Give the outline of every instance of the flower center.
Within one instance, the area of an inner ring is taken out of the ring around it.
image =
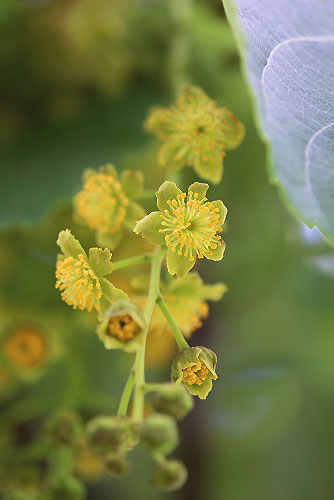
[[[202,362],[204,361],[199,360],[198,363],[190,367],[183,369],[183,376],[182,381],[190,385],[196,384],[198,385],[202,385],[203,381],[207,378],[208,374],[208,370],[207,366]]]
[[[207,202],[207,198],[198,199],[198,193],[194,193],[189,190],[188,196],[184,193],[177,196],[177,199],[167,200],[170,210],[165,210],[161,216],[161,224],[165,228],[158,230],[162,233],[166,233],[165,240],[167,247],[178,254],[186,256],[190,261],[194,261],[194,255],[201,259],[205,256],[212,255],[212,250],[221,245],[221,236],[216,233],[221,231],[222,221],[220,217],[219,210],[212,203]]]
[[[46,342],[44,337],[40,332],[30,329],[23,329],[13,333],[7,337],[5,344],[5,352],[9,360],[15,365],[19,367],[27,368],[42,364],[46,356]]]
[[[101,286],[99,281],[87,262],[83,254],[79,254],[77,260],[71,256],[58,261],[56,272],[56,288],[62,291],[61,296],[64,301],[75,309],[78,308],[82,310],[86,308],[90,311],[94,308],[99,311],[100,305],[99,301],[102,297]]]
[[[108,328],[108,333],[109,335],[117,338],[122,341],[126,342],[130,340],[136,336],[139,332],[139,327],[132,317],[128,314],[120,316],[113,316],[109,319]]]
[[[103,233],[115,233],[119,230],[126,215],[129,202],[121,187],[120,183],[110,175],[98,173],[89,177],[85,183],[82,191],[75,197],[75,205],[79,215],[87,221],[88,226],[92,229],[98,229]]]

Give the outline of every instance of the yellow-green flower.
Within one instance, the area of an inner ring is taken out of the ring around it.
[[[96,230],[96,238],[98,245],[105,246],[114,249],[120,242],[126,229],[132,230],[137,220],[141,218],[145,215],[145,211],[139,204],[134,201],[141,193],[143,189],[143,174],[137,170],[125,170],[119,178],[117,172],[111,164],[109,164],[97,170],[91,169],[86,170],[83,175],[83,188],[74,198],[75,218],[80,222],[84,223],[91,229]]]
[[[60,232],[57,242],[63,253],[58,260],[56,270],[56,286],[61,292],[61,296],[64,301],[75,309],[78,308],[82,310],[86,309],[91,312],[94,309],[103,315],[109,304],[122,299],[126,299],[127,295],[121,290],[113,286],[105,277],[112,272],[111,254],[108,249],[94,248],[90,248],[88,257],[79,241],[75,239],[69,230],[65,230]]]
[[[143,315],[139,308],[133,303],[121,299],[111,306],[106,312],[102,321],[97,328],[97,334],[99,338],[103,343],[106,349],[121,349],[127,352],[135,352],[139,343],[142,342],[145,323]]]
[[[207,348],[201,346],[199,347],[192,347],[176,355],[172,363],[171,370],[171,377],[173,382],[178,383],[183,383],[187,389],[192,395],[196,395],[201,399],[205,399],[211,390],[212,388],[212,380],[216,380],[217,376],[215,370],[217,362],[217,358],[214,352]]]
[[[195,182],[188,189],[188,193],[183,193],[173,182],[165,181],[160,187],[156,194],[159,211],[153,212],[146,216],[135,225],[134,232],[156,243],[167,246],[167,265],[170,275],[176,274],[178,278],[183,278],[194,265],[196,259],[205,257],[210,260],[219,261],[224,257],[225,244],[221,239],[220,233],[226,216],[227,210],[222,201],[209,202],[205,196],[208,188],[207,184]]]
[[[244,136],[244,126],[232,113],[225,108],[221,108],[200,89],[194,86],[186,85],[175,103],[169,108],[159,108],[153,109],[146,122],[146,128],[157,135],[164,143],[161,147],[159,154],[159,161],[162,166],[174,169],[179,169],[186,166],[192,166],[199,176],[214,183],[219,183],[222,176],[225,151],[238,147]]]

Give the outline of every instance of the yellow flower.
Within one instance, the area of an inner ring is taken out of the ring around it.
[[[92,169],[86,170],[83,175],[83,188],[74,198],[75,217],[81,222],[86,224],[91,229],[96,230],[96,238],[99,245],[107,246],[112,249],[118,245],[122,238],[124,233],[124,229],[132,230],[137,219],[143,217],[145,213],[141,206],[133,200],[141,194],[143,187],[143,175],[140,171],[128,170],[124,171],[119,178],[113,166],[110,164],[97,170]]]
[[[194,265],[196,258],[206,258],[210,260],[219,261],[224,257],[225,244],[218,233],[221,232],[228,211],[220,199],[210,203],[205,196],[209,185],[196,182],[189,186],[187,194],[181,191],[173,182],[165,181],[160,187],[156,194],[159,211],[152,212],[137,222],[134,232],[156,243],[167,246],[167,267],[170,274],[176,274],[178,278],[183,278]]]
[[[75,239],[69,230],[60,232],[57,242],[64,254],[58,260],[56,268],[56,286],[61,292],[61,296],[64,301],[75,309],[78,308],[82,310],[86,309],[91,312],[94,309],[102,315],[110,303],[120,299],[124,299],[128,296],[122,291],[113,286],[104,276],[110,274],[112,270],[111,258],[111,254],[108,249],[90,248],[88,257],[78,240]]]
[[[170,168],[177,169],[187,166],[192,166],[198,175],[202,178],[217,183],[221,181],[225,151],[237,147],[244,137],[244,127],[234,115],[225,108],[221,108],[200,89],[193,86],[187,85],[183,89],[175,104],[168,108],[157,108],[152,111],[146,122],[147,130],[153,132],[164,142],[159,152],[159,161],[162,166]]]
[[[31,328],[24,328],[13,332],[12,332],[5,338],[3,347],[5,355],[13,366],[20,369],[29,369],[42,366],[46,362],[48,355],[48,348],[45,336],[43,333]]]

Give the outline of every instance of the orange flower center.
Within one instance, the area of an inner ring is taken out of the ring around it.
[[[201,385],[208,375],[208,370],[207,366],[202,362],[204,361],[199,360],[198,363],[193,365],[193,366],[183,369],[183,376],[182,381],[190,385],[197,384],[197,385]]]

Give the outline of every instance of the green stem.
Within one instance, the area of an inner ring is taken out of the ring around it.
[[[159,246],[152,255],[151,272],[148,296],[144,310],[144,317],[146,324],[146,328],[143,341],[139,346],[137,350],[135,364],[135,371],[136,385],[134,403],[133,417],[137,420],[142,420],[143,416],[144,401],[145,367],[145,356],[146,340],[149,324],[159,291],[161,264],[165,252]]]
[[[131,370],[125,386],[121,397],[118,409],[117,415],[120,416],[126,416],[129,402],[134,384],[135,380],[135,376],[134,365]]]
[[[164,301],[162,297],[160,296],[159,296],[156,302],[169,324],[176,341],[178,345],[180,351],[182,352],[190,347],[179,328],[175,322]]]
[[[143,255],[132,257],[113,263],[113,267],[112,270],[114,271],[125,268],[131,266],[150,262],[152,258],[152,254],[143,254]]]

